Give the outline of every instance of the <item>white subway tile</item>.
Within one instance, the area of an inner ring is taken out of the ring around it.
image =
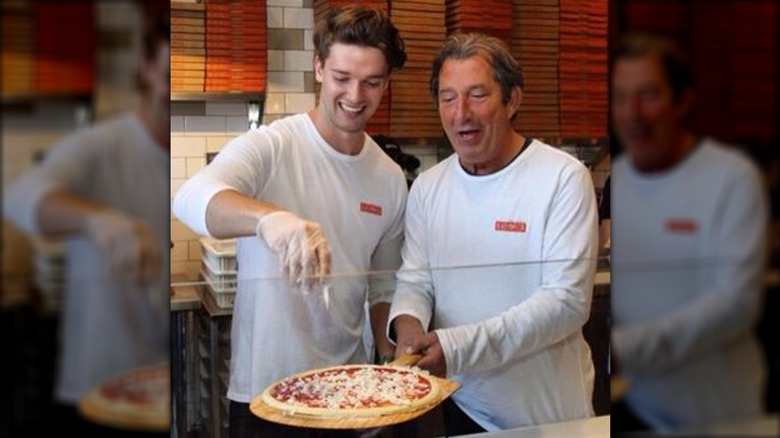
[[[181,116],[171,116],[170,127],[171,132],[183,132],[184,130],[184,118]]]
[[[269,114],[265,113],[263,117],[263,123],[264,125],[268,125],[272,123],[274,121],[280,119],[284,117],[284,115],[280,114]]]
[[[201,260],[201,246],[199,240],[188,240],[189,254],[189,260],[193,261],[197,261]]]
[[[232,137],[228,136],[207,136],[206,139],[207,142],[206,147],[206,153],[213,152],[219,152],[221,149]]]
[[[243,102],[206,102],[205,104],[206,116],[223,116],[246,115],[247,111],[247,105]]]
[[[184,178],[187,176],[186,159],[184,158],[171,158],[170,163],[171,161],[170,170],[170,178],[174,179],[177,178]]]
[[[314,50],[313,37],[313,30],[304,30],[304,49],[307,50]]]
[[[180,221],[176,220],[171,222],[170,236],[171,240],[176,241],[185,241],[189,240],[198,239],[200,236]]]
[[[186,262],[179,262],[171,261],[170,266],[171,276],[178,276],[185,280],[193,280],[187,275],[186,266]]]
[[[270,7],[270,5],[267,9],[267,28],[283,28],[283,7]]]
[[[284,52],[280,50],[268,50],[267,71],[284,71]]]
[[[196,280],[200,278],[199,275],[201,267],[201,261],[195,261],[189,260],[191,261],[186,262],[186,275],[190,278]]]
[[[272,6],[287,7],[303,7],[303,0],[267,0],[267,4],[270,8]]]
[[[170,184],[170,199],[173,199],[178,191],[186,180],[177,178],[178,179],[171,179]]]
[[[314,93],[286,93],[286,110],[292,114],[305,112],[315,106],[315,97]]]
[[[303,72],[268,72],[268,93],[277,92],[304,92],[304,76]]]
[[[292,8],[286,7],[284,10],[284,14],[283,27],[287,29],[313,29],[314,25],[313,9],[309,8]]]
[[[185,116],[185,131],[189,133],[224,133],[226,130],[226,117],[222,116]]]
[[[188,255],[188,241],[174,241],[174,245],[170,252],[171,262],[178,262],[185,261],[189,260]]]
[[[205,136],[171,136],[171,146],[170,157],[202,156],[205,154],[206,146]]]
[[[284,52],[284,71],[313,71],[313,51],[297,51],[289,50]]]
[[[205,166],[206,162],[205,155],[201,157],[190,157],[186,158],[186,166],[187,178],[191,177],[199,170]]]
[[[247,116],[232,116],[227,118],[228,125],[227,130],[228,134],[235,135],[244,134],[249,128],[249,122]]]
[[[285,93],[273,93],[269,92],[266,95],[264,106],[264,114],[285,114]]]

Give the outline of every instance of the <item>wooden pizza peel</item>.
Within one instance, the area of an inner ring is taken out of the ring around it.
[[[260,394],[250,402],[250,411],[257,416],[266,420],[287,425],[308,428],[335,429],[360,429],[391,425],[411,420],[420,416],[431,410],[445,400],[461,386],[458,382],[429,375],[425,376],[439,385],[439,393],[430,403],[408,411],[369,417],[325,417],[309,415],[284,411],[268,405],[263,400]],[[410,354],[401,356],[387,365],[395,366],[412,366],[423,356]]]

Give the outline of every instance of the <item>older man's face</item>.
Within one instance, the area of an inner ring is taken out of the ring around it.
[[[632,164],[639,170],[649,172],[663,170],[674,153],[674,135],[681,127],[683,118],[687,110],[687,104],[681,99],[675,100],[672,89],[663,71],[660,59],[655,55],[649,54],[642,56],[620,59],[614,64],[612,79],[612,118],[615,134],[624,147]]]

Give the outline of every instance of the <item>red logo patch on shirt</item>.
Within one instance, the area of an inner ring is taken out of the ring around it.
[[[495,231],[515,232],[524,233],[526,232],[526,222],[522,221],[495,220]]]
[[[668,232],[678,234],[693,234],[697,232],[698,228],[698,224],[695,220],[688,218],[668,218],[665,223],[665,227]]]
[[[360,211],[363,212],[379,216],[383,215],[382,214],[382,207],[371,203],[365,202],[360,202]]]

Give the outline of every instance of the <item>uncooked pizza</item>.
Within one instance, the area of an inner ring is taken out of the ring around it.
[[[305,372],[288,377],[269,386],[262,394],[262,399],[267,405],[289,414],[298,414],[329,417],[377,416],[410,411],[427,406],[436,400],[439,390],[437,382],[424,371],[417,368],[371,365],[344,365]]]
[[[139,368],[126,373],[104,382],[91,391],[80,401],[79,406],[83,414],[94,421],[116,427],[128,428],[142,430],[168,430],[170,419],[170,368],[168,362],[155,365]]]

